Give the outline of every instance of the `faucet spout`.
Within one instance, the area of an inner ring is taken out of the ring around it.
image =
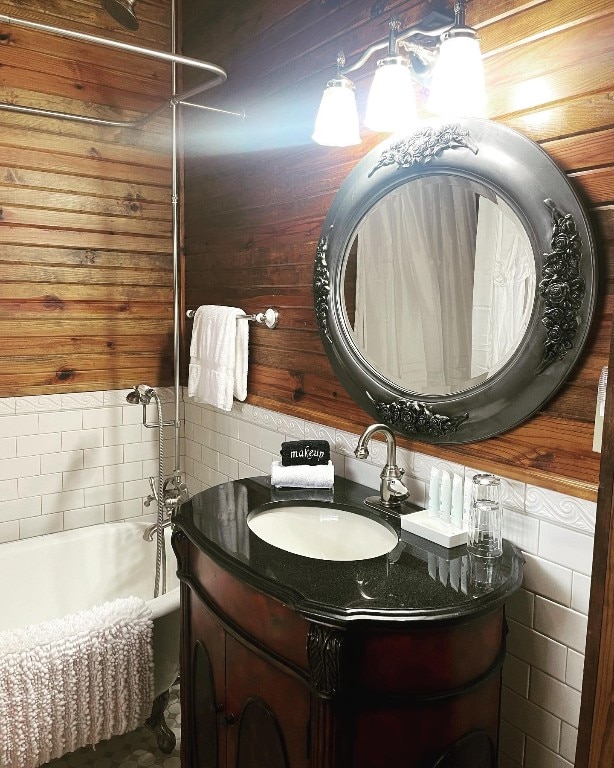
[[[387,425],[383,424],[375,423],[366,428],[358,440],[357,446],[354,452],[356,457],[360,459],[366,459],[369,455],[368,445],[372,437],[377,433],[382,433],[386,439],[387,445],[387,455],[386,464],[391,465],[396,465],[396,440],[393,432]]]
[[[156,533],[158,529],[158,523],[154,522],[146,528],[143,534],[143,539],[146,541],[152,542]],[[165,518],[160,527],[162,531],[173,523],[170,517]]]
[[[377,433],[382,433],[386,439],[387,445],[387,455],[386,462],[380,475],[380,497],[377,501],[377,506],[382,506],[386,508],[396,508],[409,497],[409,490],[402,481],[404,470],[397,465],[396,452],[396,438],[390,427],[384,424],[375,423],[366,428],[359,438],[354,454],[358,459],[366,459],[369,455],[368,445],[372,437]],[[371,498],[365,502],[370,503]]]

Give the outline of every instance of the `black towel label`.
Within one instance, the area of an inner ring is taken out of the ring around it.
[[[314,441],[290,441],[282,443],[281,449],[282,465],[287,466],[300,465],[305,464],[313,466],[327,464],[330,458],[330,447],[327,441],[323,440],[318,440]]]

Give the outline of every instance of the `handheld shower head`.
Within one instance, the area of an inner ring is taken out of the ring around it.
[[[135,386],[126,396],[126,401],[131,404],[137,404],[148,405],[155,393],[153,388],[143,384]]]
[[[140,404],[140,396],[136,387],[126,395],[126,401],[130,404]]]
[[[137,0],[101,0],[101,5],[116,21],[129,30],[134,31],[138,29],[139,23],[137,18],[133,10]]]

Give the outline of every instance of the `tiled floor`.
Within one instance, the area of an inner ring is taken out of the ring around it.
[[[174,751],[168,755],[163,754],[157,747],[155,736],[148,728],[144,726],[130,733],[101,742],[94,747],[83,748],[45,764],[42,768],[180,768],[180,719],[179,686],[177,685],[171,689],[169,702],[166,709],[166,723],[176,733],[177,743]]]

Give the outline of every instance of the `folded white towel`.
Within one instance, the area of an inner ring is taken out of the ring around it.
[[[246,314],[240,309],[233,307],[206,305],[198,308],[195,313],[191,340],[188,388],[188,395],[198,402],[208,403],[223,410],[231,410],[234,396],[239,400],[245,400],[247,393],[247,377],[249,324],[247,320],[238,321],[237,318]]]
[[[325,465],[301,465],[283,466],[281,461],[273,461],[271,467],[271,485],[275,487],[318,488],[332,488],[334,484],[334,466],[331,460]]]

